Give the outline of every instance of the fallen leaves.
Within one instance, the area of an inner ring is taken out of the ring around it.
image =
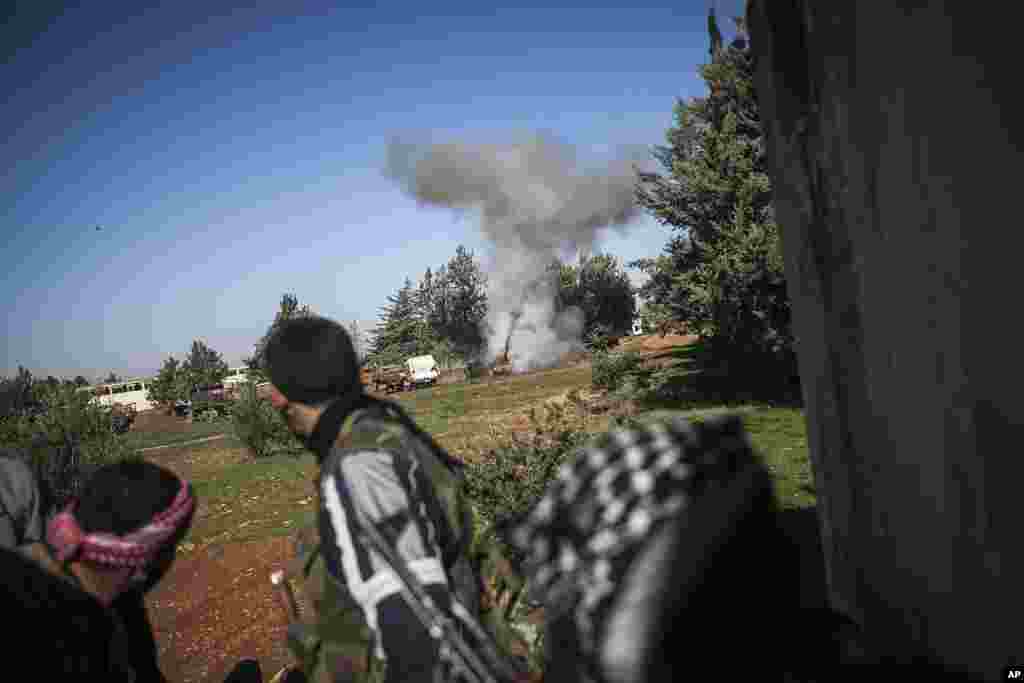
[[[192,553],[180,559],[150,597],[149,606],[161,656],[161,666],[168,679],[188,683],[210,680],[223,680],[229,670],[243,657],[254,657],[264,670],[276,671],[289,662],[285,641],[286,621],[273,597],[268,575],[290,558],[290,538],[272,538],[263,541],[196,548]],[[214,561],[214,549],[220,552]]]

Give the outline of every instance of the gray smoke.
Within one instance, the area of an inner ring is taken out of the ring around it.
[[[392,142],[388,152],[388,174],[421,203],[455,209],[479,211],[481,231],[493,247],[493,260],[488,269],[488,315],[485,331],[488,361],[494,360],[509,340],[516,371],[549,365],[579,345],[584,318],[578,308],[556,313],[554,283],[544,273],[553,259],[566,253],[593,252],[601,228],[625,228],[639,213],[634,201],[635,164],[641,162],[642,149],[623,150],[608,164],[599,170],[582,169],[572,147],[536,136],[525,140],[502,144]]]

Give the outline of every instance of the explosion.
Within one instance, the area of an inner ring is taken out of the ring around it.
[[[488,268],[488,315],[485,322],[486,360],[491,363],[511,346],[515,371],[548,366],[580,345],[584,320],[579,308],[557,311],[557,286],[547,270],[552,262],[566,253],[592,253],[603,228],[626,228],[640,211],[634,202],[635,166],[641,159],[641,149],[622,150],[605,168],[582,169],[572,146],[536,136],[506,144],[392,142],[388,152],[388,174],[421,203],[459,210],[478,210],[480,231],[493,248],[492,261]]]

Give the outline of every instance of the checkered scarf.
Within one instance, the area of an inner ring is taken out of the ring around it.
[[[526,555],[525,570],[533,591],[547,604],[563,600],[568,592],[576,595],[574,617],[583,653],[591,669],[591,677],[598,679],[596,648],[615,596],[632,563],[644,548],[644,541],[653,538],[666,522],[682,513],[691,501],[725,485],[755,458],[739,417],[729,416],[694,425],[682,420],[608,434],[578,453],[560,469],[557,477],[524,521],[511,531],[511,543]]]
[[[146,525],[123,536],[100,532],[85,533],[80,527],[74,513],[76,505],[74,500],[48,524],[47,540],[54,549],[57,559],[62,562],[76,557],[110,567],[141,570],[147,566],[163,546],[175,533],[188,517],[194,506],[194,500],[189,491],[189,484],[181,479],[178,493],[167,509],[157,515]]]

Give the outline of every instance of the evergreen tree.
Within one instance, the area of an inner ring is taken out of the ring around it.
[[[752,80],[753,64],[742,21],[737,19],[738,39],[724,48],[712,15],[709,19],[713,60],[700,69],[709,91],[705,97],[676,102],[675,124],[667,133],[668,146],[654,150],[666,173],[640,173],[636,199],[654,218],[676,231],[660,257],[633,262],[651,276],[641,290],[646,299],[702,335],[715,357],[732,362],[734,369],[747,362],[764,376],[770,367],[792,378],[796,365],[778,227],[774,221],[759,111]]]
[[[475,356],[485,344],[482,327],[487,311],[486,278],[472,252],[459,244],[455,254],[444,268],[440,270],[433,296],[434,313],[430,321],[432,329],[438,337],[447,341],[455,352],[465,358]]]
[[[589,337],[595,333],[623,335],[630,329],[636,312],[635,296],[631,282],[620,261],[610,254],[581,255],[577,265],[565,264],[558,260],[554,261],[548,271],[557,288],[556,310],[562,311],[572,306],[580,308],[584,315],[584,338]]]
[[[250,369],[249,375],[252,380],[258,382],[266,379],[264,364],[265,364],[265,347],[270,337],[278,328],[283,321],[293,318],[314,315],[308,305],[300,305],[296,296],[290,293],[285,293],[280,301],[279,308],[272,322],[267,331],[256,344],[253,355],[243,361]]]
[[[194,340],[190,351],[185,361],[184,368],[191,385],[208,385],[217,383],[227,374],[228,368],[221,355],[200,340]]]
[[[417,310],[416,291],[411,280],[407,277],[403,286],[393,295],[388,297],[389,304],[381,309],[380,322],[375,332],[371,358],[376,363],[386,365],[400,363],[407,358],[418,354],[420,348],[422,329],[417,318]]]
[[[148,400],[164,404],[170,409],[176,400],[188,400],[191,390],[191,380],[188,372],[187,363],[181,363],[173,355],[166,359],[157,376],[148,386]]]

